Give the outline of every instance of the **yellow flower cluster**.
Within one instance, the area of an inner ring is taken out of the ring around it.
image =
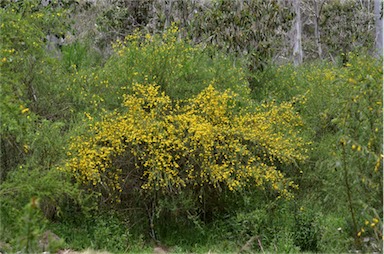
[[[373,217],[375,218],[372,218],[371,223],[369,220],[365,220],[364,226],[363,226],[357,234],[358,237],[360,237],[367,231],[373,230],[374,231],[378,231],[375,233],[379,233],[379,229],[378,225],[381,224],[381,223],[377,217]],[[381,235],[381,232],[380,233]]]
[[[212,84],[195,97],[187,100],[172,101],[158,86],[136,84],[133,88],[134,94],[124,96],[124,112],[116,112],[106,115],[102,121],[91,124],[88,134],[73,138],[68,154],[67,170],[71,171],[79,181],[108,186],[110,191],[124,191],[129,189],[128,182],[132,184],[132,179],[126,180],[137,171],[139,176],[134,180],[145,190],[160,190],[172,192],[181,188],[208,185],[218,188],[226,187],[234,192],[246,186],[255,185],[263,188],[268,187],[286,198],[291,195],[290,188],[295,187],[294,183],[285,178],[277,165],[288,164],[306,159],[305,150],[305,143],[298,135],[297,126],[301,125],[300,117],[293,111],[292,106],[288,103],[278,105],[274,103],[264,104],[252,111],[248,109],[243,111],[236,108],[236,94],[229,91],[221,92],[215,90]]]
[[[29,108],[27,108],[22,105],[19,106],[19,107],[22,114],[28,113],[29,112]]]

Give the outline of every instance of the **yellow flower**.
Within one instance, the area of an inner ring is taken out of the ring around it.
[[[26,144],[24,144],[23,147],[24,152],[27,153],[29,150],[29,146]]]
[[[20,105],[20,109],[22,114],[24,114],[28,112],[29,112],[29,108],[26,108],[22,105]]]
[[[263,190],[268,185],[283,197],[292,197],[290,189],[297,188],[293,182],[287,182],[284,175],[278,171],[275,162],[284,163],[291,163],[292,159],[302,161],[307,158],[304,151],[305,144],[293,127],[301,125],[301,119],[294,111],[291,103],[267,103],[257,109],[252,113],[246,112],[234,113],[236,95],[228,91],[224,92],[217,91],[212,83],[196,97],[182,102],[173,100],[162,91],[159,86],[135,84],[133,88],[133,94],[125,95],[123,104],[129,113],[114,112],[104,116],[103,120],[90,124],[90,135],[81,135],[72,139],[68,153],[67,171],[72,172],[79,182],[91,182],[95,185],[100,184],[102,180],[112,192],[120,192],[121,172],[112,167],[115,159],[128,153],[132,155],[134,163],[128,166],[136,169],[146,181],[140,187],[146,190],[163,189],[171,187],[180,188],[189,185],[199,186],[210,185],[214,188],[225,186],[231,191],[237,191],[251,183]],[[258,143],[265,149],[264,154],[253,146],[248,146],[248,143]],[[285,136],[279,129],[289,130],[290,136]],[[89,113],[85,113],[85,117],[93,119]]]

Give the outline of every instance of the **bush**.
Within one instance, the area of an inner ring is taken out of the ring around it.
[[[101,194],[105,201],[113,199],[129,207],[140,197],[139,203],[146,204],[146,209],[151,209],[163,196],[172,196],[185,191],[200,199],[195,200],[195,207],[199,207],[203,198],[213,196],[222,189],[236,191],[252,186],[256,186],[262,189],[267,188],[276,195],[284,197],[291,197],[290,189],[295,187],[294,183],[285,177],[281,165],[290,164],[296,161],[305,160],[305,142],[301,139],[297,128],[300,124],[300,117],[292,111],[292,105],[288,103],[282,104],[264,104],[250,111],[236,109],[236,95],[228,91],[221,93],[210,86],[198,95],[188,100],[181,101],[173,100],[160,91],[160,86],[151,86],[135,85],[133,95],[125,95],[124,109],[107,115],[100,121],[93,122],[86,133],[73,138],[68,153],[69,157],[65,170],[72,173],[78,181]],[[150,220],[152,225],[155,211],[149,210]]]
[[[321,252],[332,253],[340,253],[348,251],[348,250],[353,243],[353,239],[349,236],[348,231],[346,227],[347,225],[345,218],[340,217],[340,214],[335,214],[329,213],[331,214],[323,214],[319,216],[317,222],[319,229],[318,247]]]
[[[2,204],[0,210],[1,220],[0,235],[2,235],[2,240],[11,244],[12,251],[20,251],[26,247],[25,251],[29,252],[44,251],[38,246],[38,241],[42,236],[45,230],[48,229],[49,221],[59,220],[62,215],[66,205],[83,204],[82,197],[76,186],[70,183],[69,179],[65,174],[54,169],[48,171],[41,168],[37,168],[31,169],[26,166],[20,166],[20,168],[10,172],[7,181],[1,184],[0,199]]]
[[[5,179],[9,170],[20,164],[24,164],[35,151],[49,153],[49,148],[43,152],[34,146],[38,129],[43,128],[46,132],[49,128],[44,128],[49,124],[42,119],[48,119],[52,121],[68,117],[67,107],[71,100],[65,100],[69,97],[64,96],[66,89],[65,83],[66,77],[60,69],[60,65],[52,51],[48,50],[44,39],[48,32],[60,33],[65,26],[67,12],[60,8],[42,7],[38,1],[23,1],[19,2],[9,1],[0,11],[2,22],[0,29],[3,39],[0,46],[1,72],[0,81],[1,85],[0,108],[2,119],[0,131],[1,135],[1,181]],[[56,130],[53,123],[51,127]]]
[[[355,238],[356,248],[363,248],[359,243],[363,234],[358,232],[363,227],[365,220],[375,218],[375,212],[382,213],[382,188],[380,188],[382,177],[378,170],[382,164],[382,103],[381,92],[382,68],[380,60],[371,57],[364,54],[349,53],[344,57],[349,60],[342,66],[324,63],[315,63],[297,68],[291,66],[275,67],[276,72],[271,72],[262,80],[268,80],[263,86],[261,82],[255,87],[255,91],[265,91],[262,97],[274,98],[278,101],[288,100],[295,97],[298,101],[295,106],[302,116],[307,130],[306,135],[311,137],[314,142],[309,161],[314,161],[303,167],[303,175],[299,177],[303,196],[310,193],[310,201],[322,204],[325,213],[331,211],[349,215],[347,220],[350,236]],[[371,230],[370,237],[376,238]]]
[[[130,171],[136,172],[146,181],[138,181],[132,185],[147,189],[160,189],[173,192],[188,185],[204,185],[208,183],[216,188],[223,184],[232,191],[248,185],[249,177],[254,178],[256,186],[270,185],[284,196],[288,194],[287,188],[293,184],[284,180],[282,173],[277,170],[275,163],[289,164],[296,160],[305,160],[303,153],[305,145],[295,129],[300,123],[300,117],[291,111],[292,107],[289,103],[278,105],[264,104],[253,113],[242,112],[238,113],[234,112],[236,104],[235,95],[229,92],[219,93],[211,86],[194,98],[180,104],[159,91],[159,86],[149,86],[135,85],[134,94],[125,96],[124,106],[128,109],[123,113],[115,112],[106,116],[104,120],[91,125],[87,135],[74,138],[69,151],[70,156],[67,168],[81,182],[89,182],[95,185],[103,183],[110,187],[109,192],[122,191],[121,178]],[[291,128],[290,132],[285,130]]]
[[[172,25],[163,35],[143,35],[138,31],[133,34],[126,37],[124,41],[117,41],[114,47],[116,54],[107,62],[104,70],[106,74],[105,77],[109,82],[110,89],[118,89],[120,100],[126,89],[131,90],[131,85],[136,83],[145,84],[150,84],[155,83],[173,99],[185,99],[197,94],[210,84],[220,85],[219,90],[223,91],[230,88],[235,92],[243,96],[248,93],[248,85],[246,80],[245,72],[240,68],[235,65],[236,61],[227,56],[218,54],[212,56],[204,49],[197,47],[193,47],[185,41],[178,39],[178,29],[176,25]]]
[[[301,251],[305,251],[318,252],[318,238],[319,230],[316,223],[316,218],[314,213],[310,211],[309,212],[303,208],[295,215],[295,225],[293,237],[295,245],[299,247]]]
[[[63,67],[69,72],[73,71],[77,71],[85,69],[90,69],[97,66],[102,63],[102,57],[100,53],[91,47],[91,43],[84,41],[77,41],[69,44],[63,45],[61,49],[61,53],[62,57],[61,62],[64,66]]]
[[[123,95],[132,92],[132,85],[138,83],[146,85],[155,83],[173,99],[185,99],[197,94],[212,83],[221,91],[229,88],[243,96],[245,102],[249,91],[245,71],[237,65],[241,65],[231,57],[220,54],[211,55],[208,50],[197,47],[193,47],[186,41],[178,39],[178,28],[174,25],[162,35],[154,35],[144,34],[138,31],[126,37],[124,41],[116,41],[113,46],[115,52],[101,67],[83,68],[73,65],[69,70],[69,76],[64,85],[65,92],[60,100],[68,100],[66,112],[70,112],[72,116],[76,115],[82,118],[85,112],[93,115],[105,111],[113,110],[120,107],[123,100]],[[83,59],[81,51],[84,46],[79,45],[79,52],[73,50],[78,46],[74,45],[67,45],[63,50],[64,55],[73,54],[80,59],[70,59],[83,64],[92,59]]]
[[[111,209],[107,211],[94,210],[90,211],[79,211],[70,207],[67,207],[67,211],[63,211],[63,214],[60,218],[59,223],[50,223],[49,227],[66,242],[64,245],[74,250],[83,250],[90,248],[97,250],[103,250],[115,253],[122,253],[144,251],[147,247],[144,243],[144,238],[140,235],[139,230],[131,231],[137,222],[129,220],[126,215],[118,213]]]
[[[255,1],[239,2],[219,1],[208,4],[191,3],[181,10],[182,1],[176,2],[182,32],[174,24],[161,34],[147,34],[138,30],[113,44],[113,55],[103,63],[101,56],[104,52],[95,51],[89,42],[78,40],[56,49],[45,39],[47,35],[56,34],[62,36],[68,29],[67,16],[74,5],[72,0],[63,0],[64,8],[56,1],[45,7],[37,0],[26,1],[2,1],[0,5],[2,43],[0,47],[1,87],[0,101],[1,121],[0,232],[2,239],[0,245],[10,252],[54,252],[63,247],[107,249],[117,252],[134,251],[143,248],[147,235],[175,246],[174,251],[222,244],[218,249],[222,250],[246,247],[248,251],[264,249],[273,252],[316,251],[344,252],[355,250],[378,252],[382,250],[382,194],[380,168],[382,164],[382,67],[380,62],[362,53],[344,55],[338,64],[318,62],[299,67],[288,66],[272,66],[249,76],[241,65],[263,69],[267,57],[275,52],[270,38],[281,38],[282,34],[272,35],[262,27],[268,21],[278,30],[288,28],[276,21],[293,18],[280,4]],[[134,22],[141,20],[140,15],[130,14],[125,8],[114,14],[109,6],[104,15],[112,18],[131,17]],[[43,249],[38,243],[41,238],[51,234],[62,239]],[[77,18],[102,7],[81,2]],[[130,8],[151,12],[152,1],[146,1],[141,7],[132,1]],[[218,49],[247,56],[248,62],[218,53]],[[217,46],[191,46],[188,36],[195,42],[201,40],[213,41]],[[100,20],[107,27],[125,28],[129,23]],[[144,17],[139,26],[157,30],[154,22]],[[96,12],[88,23],[96,36]],[[222,33],[210,34],[229,21],[231,25]],[[105,41],[122,36],[113,32],[104,37]],[[159,14],[160,23],[173,18]],[[305,210],[293,209],[294,202],[300,203]],[[311,140],[313,149],[308,152],[306,140]],[[205,9],[193,15],[194,7]],[[250,28],[258,27],[260,31],[249,33]],[[254,15],[261,9],[266,15]],[[196,17],[189,24],[188,15]],[[247,79],[251,81],[252,94]]]
[[[295,240],[295,236],[293,232],[289,230],[283,230],[277,232],[272,240],[272,241],[269,247],[269,250],[274,253],[300,253],[301,249],[296,245]]]

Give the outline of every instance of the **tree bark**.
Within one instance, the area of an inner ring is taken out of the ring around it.
[[[302,32],[301,15],[300,0],[294,0],[293,3],[294,11],[296,16],[295,19],[294,26],[293,51],[293,55],[294,65],[297,66],[301,64],[303,60],[302,39]]]
[[[165,0],[165,19],[166,17],[165,24],[165,28],[168,28],[171,24],[171,19],[173,3],[173,0]]]
[[[314,21],[315,31],[315,36],[317,48],[319,58],[322,59],[322,47],[320,39],[320,33],[319,24],[321,12],[322,7],[324,3],[324,1],[320,3],[320,7],[317,0],[313,0],[314,4],[314,11],[315,17]]]
[[[382,14],[383,6],[383,0],[375,0],[374,3],[375,20],[375,24],[376,34],[375,39],[376,53],[378,57],[382,57],[383,55],[383,18]]]

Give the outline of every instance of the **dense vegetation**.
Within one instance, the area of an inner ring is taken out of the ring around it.
[[[1,2],[1,40],[0,48],[1,86],[0,251],[5,252],[37,253],[45,251],[97,249],[114,253],[152,252],[155,245],[166,245],[173,252],[249,252],[347,252],[352,251],[379,252],[383,250],[383,175],[383,146],[382,61],[372,52],[373,36],[362,26],[373,23],[369,15],[355,24],[354,4],[335,1],[324,7],[324,26],[330,23],[337,13],[355,25],[353,43],[337,45],[334,30],[324,31],[324,51],[331,57],[318,60],[310,36],[305,37],[310,52],[303,65],[295,66],[283,60],[290,55],[283,34],[289,29],[293,15],[288,7],[272,1],[221,1],[196,6],[177,4],[173,17],[148,8],[160,2],[143,1],[141,6],[116,1],[110,6],[72,1],[54,1],[47,5],[32,1]],[[65,43],[57,46],[46,35],[65,35]],[[79,22],[85,15],[98,26]],[[199,8],[192,17],[187,15],[192,8]],[[264,11],[253,15],[255,10]]]

